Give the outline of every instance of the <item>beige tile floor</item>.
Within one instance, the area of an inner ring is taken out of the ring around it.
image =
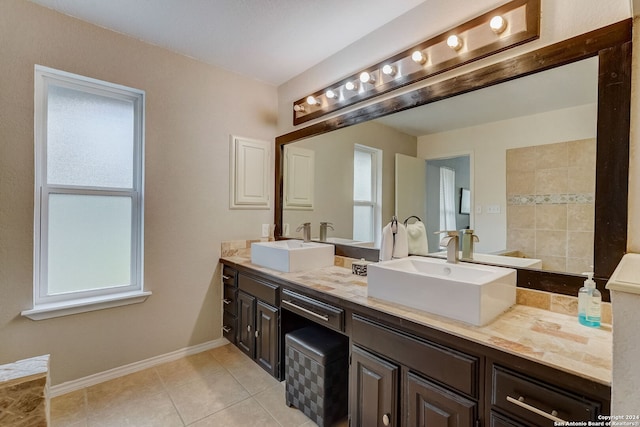
[[[53,427],[173,427],[192,426],[196,427],[217,426],[225,427],[244,426],[259,427],[300,426],[309,427],[317,425],[296,409],[286,406],[284,396],[284,382],[280,383],[232,345],[227,345],[93,386],[52,399],[51,404],[51,423]]]

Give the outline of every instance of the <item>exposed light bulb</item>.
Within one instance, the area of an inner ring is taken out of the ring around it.
[[[427,59],[425,55],[420,51],[418,50],[413,52],[411,57],[413,61],[419,64],[425,64]]]
[[[493,32],[497,34],[501,33],[505,30],[507,26],[507,22],[503,17],[498,15],[499,16],[494,16],[490,21],[489,25]]]
[[[337,97],[337,96],[336,92],[330,89],[325,92],[325,96],[329,99],[333,99]]]
[[[375,79],[374,78],[370,73],[366,72],[362,72],[359,77],[359,80],[363,83],[368,83],[372,84],[375,83]]]
[[[452,35],[447,38],[447,45],[451,48],[455,50],[459,50],[462,46],[462,42],[461,38],[456,35]]]
[[[318,99],[311,95],[306,98],[306,100],[307,104],[312,105],[316,105],[320,103]]]
[[[299,104],[295,104],[293,108],[295,112],[304,112],[305,110],[304,106]]]
[[[391,65],[388,64],[383,66],[382,71],[385,75],[394,76],[396,73],[397,72],[395,67]]]
[[[345,84],[345,88],[350,91],[353,91],[357,89],[357,85],[355,82],[351,81],[350,81]]]

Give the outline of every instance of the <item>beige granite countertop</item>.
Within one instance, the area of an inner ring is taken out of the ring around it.
[[[579,324],[576,317],[520,304],[515,305],[488,325],[478,327],[373,298],[367,296],[367,278],[352,274],[350,269],[339,266],[335,266],[302,272],[284,273],[252,264],[249,257],[243,255],[222,256],[222,259],[273,276],[367,307],[390,314],[490,347],[540,363],[608,386],[611,386],[612,354],[612,339],[611,326],[605,324],[599,329],[585,327]]]

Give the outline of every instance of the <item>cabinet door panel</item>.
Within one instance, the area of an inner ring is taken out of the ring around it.
[[[278,352],[279,345],[278,334],[279,314],[278,309],[262,302],[258,300],[256,314],[256,362],[260,365],[273,376],[279,377]]]
[[[238,335],[237,346],[250,357],[253,358],[255,353],[255,304],[256,298],[241,291],[238,291]]]
[[[434,427],[473,427],[476,413],[476,403],[421,378],[410,372],[406,376],[408,410],[407,415],[407,426]]]
[[[385,426],[396,426],[398,417],[397,407],[398,395],[398,366],[388,362],[360,348],[352,346],[352,359],[350,373],[350,409],[352,426],[356,427]]]

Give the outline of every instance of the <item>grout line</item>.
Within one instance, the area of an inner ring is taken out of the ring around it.
[[[186,425],[185,421],[182,415],[178,409],[168,388],[166,383],[162,377],[157,370],[157,366],[150,369],[153,369],[156,374],[160,379],[163,389],[166,393],[169,398],[170,401],[183,426],[187,426]]]

